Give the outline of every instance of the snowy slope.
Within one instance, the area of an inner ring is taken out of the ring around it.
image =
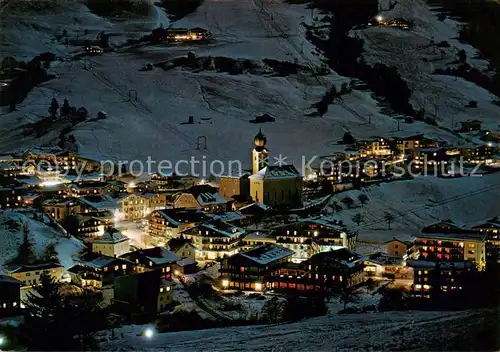
[[[8,13],[2,20],[3,54],[29,58],[44,51],[53,51],[67,60],[55,62],[49,70],[59,77],[35,88],[15,112],[1,114],[0,129],[5,132],[0,140],[0,151],[45,144],[53,144],[60,132],[56,129],[42,138],[21,135],[19,126],[36,121],[45,115],[51,98],[68,99],[73,106],[85,106],[94,118],[101,109],[108,113],[108,119],[77,124],[72,133],[76,136],[82,155],[99,159],[138,160],[188,160],[193,156],[198,160],[239,160],[249,169],[252,140],[260,126],[248,123],[257,115],[268,113],[276,117],[276,122],[263,125],[271,155],[271,163],[280,153],[300,170],[304,159],[317,155],[328,155],[345,147],[335,144],[348,129],[357,138],[394,134],[398,127],[394,118],[380,113],[380,106],[369,92],[355,91],[343,97],[344,103],[331,105],[323,118],[305,116],[330,86],[350,81],[333,72],[319,79],[303,74],[278,77],[251,74],[235,75],[206,71],[194,72],[179,68],[167,71],[160,68],[147,72],[138,71],[149,63],[160,63],[192,52],[199,56],[218,56],[257,60],[268,58],[296,62],[318,68],[322,61],[305,38],[300,22],[312,23],[311,12],[305,5],[292,5],[277,1],[247,0],[205,0],[198,10],[175,23],[170,23],[161,9],[153,5],[149,15],[139,20],[135,18],[112,21],[96,16],[77,0],[60,3],[58,12]],[[416,29],[410,32],[374,27],[353,33],[366,39],[365,54],[368,62],[396,64],[414,91],[412,101],[416,107],[424,107],[429,115],[437,114],[438,121],[448,128],[467,118],[481,118],[489,129],[497,129],[500,107],[491,104],[492,95],[473,84],[451,77],[430,75],[434,67],[444,67],[454,60],[458,49],[465,48],[472,66],[485,69],[488,63],[474,58],[474,48],[455,41],[457,22],[447,19],[441,23],[422,0],[399,0],[394,10],[382,12],[386,18],[404,17],[415,22]],[[115,45],[148,32],[160,23],[177,27],[205,27],[214,33],[215,42],[207,45],[147,46],[120,49],[88,60],[86,70],[82,60],[69,60],[79,47],[66,47],[51,40],[65,28],[72,39],[88,28],[90,38],[102,30],[112,34],[111,43]],[[367,190],[372,200],[367,207],[367,222],[379,221],[384,211],[405,211],[414,206],[424,206],[429,199],[455,195],[480,187],[484,179],[440,180],[428,178],[373,187]],[[472,221],[474,213],[498,215],[497,192],[486,192],[477,197],[477,209],[450,203],[437,213],[434,208],[397,220],[393,227],[404,237],[427,221],[447,216]],[[442,128],[416,122],[401,125],[402,132],[421,133],[453,143],[464,142],[463,138]],[[453,46],[443,55],[426,47],[433,36],[436,41],[447,40]],[[393,235],[382,230],[384,222],[364,227],[368,237],[380,238]],[[207,149],[196,150],[196,140],[203,135],[207,140]],[[479,101],[479,107],[472,111],[464,107],[471,100]],[[486,177],[488,184],[500,182],[498,174]],[[137,91],[138,101],[129,101],[129,90]],[[345,211],[346,224],[358,209]],[[194,116],[196,124],[186,125],[188,116]]]
[[[461,78],[433,74],[435,69],[454,68],[458,66],[456,62],[458,50],[464,50],[467,55],[467,63],[488,75],[494,74],[488,68],[488,61],[478,58],[478,52],[474,47],[458,41],[458,34],[461,23],[449,18],[439,22],[437,15],[441,12],[435,11],[422,0],[398,0],[393,10],[388,10],[390,1],[384,0],[380,2],[381,10],[380,15],[386,19],[402,18],[413,23],[415,27],[410,31],[396,29],[380,26],[375,26],[352,32],[365,40],[365,51],[364,56],[368,63],[380,62],[397,67],[402,76],[408,83],[409,87],[414,92],[411,102],[416,109],[426,109],[426,116],[435,118],[440,125],[450,128],[459,128],[459,122],[471,118],[478,119],[484,122],[484,127],[495,130],[499,128],[498,117],[500,113],[500,107],[491,103],[498,98],[481,88]],[[472,110],[464,107],[472,100],[478,101],[478,108]],[[436,44],[445,41],[451,46],[447,48],[439,48],[431,44],[432,39]]]
[[[466,331],[469,319],[477,319],[478,313],[466,312],[445,313],[441,312],[413,312],[395,312],[368,314],[358,314],[338,316],[329,316],[305,320],[301,322],[281,325],[257,326],[157,334],[150,339],[137,335],[145,330],[145,326],[126,326],[117,330],[117,336],[124,336],[115,340],[109,340],[101,344],[102,350],[137,350],[194,351],[298,351],[313,350],[318,351],[343,350],[410,350],[435,349],[439,346],[448,346],[455,339]]]
[[[351,218],[356,214],[363,214],[363,220],[360,227],[360,240],[384,241],[393,237],[403,240],[410,240],[422,227],[441,220],[450,219],[462,225],[471,225],[498,215],[500,211],[500,178],[498,174],[490,174],[479,177],[467,177],[451,179],[446,179],[429,176],[418,177],[413,180],[392,182],[368,187],[360,191],[348,191],[335,196],[331,201],[341,204],[341,199],[348,197],[352,198],[357,204],[356,208],[343,210],[332,215],[356,227]],[[387,231],[388,226],[383,216],[387,211],[396,217],[391,225],[392,231]],[[366,194],[370,200],[362,208],[356,198],[362,193]]]
[[[73,265],[73,255],[78,253],[84,247],[82,243],[76,239],[64,237],[62,233],[46,224],[33,219],[31,213],[24,213],[12,211],[0,211],[0,267],[16,256],[19,246],[23,240],[23,230],[24,224],[28,224],[29,234],[29,238],[34,247],[36,253],[39,258],[43,257],[46,246],[51,243],[55,244],[61,266],[67,268]]]

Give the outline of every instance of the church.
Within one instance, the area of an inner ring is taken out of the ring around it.
[[[252,152],[252,174],[249,178],[250,188],[250,195],[254,201],[260,202],[272,207],[301,207],[303,200],[303,178],[292,164],[276,165],[269,165],[269,151],[266,146],[267,139],[260,129],[254,140],[254,148]]]

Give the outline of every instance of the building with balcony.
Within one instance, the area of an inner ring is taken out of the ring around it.
[[[192,240],[193,244],[197,249],[197,261],[210,261],[234,255],[241,251],[241,240],[246,230],[218,220],[211,220],[211,221],[203,223],[195,227],[186,230],[182,232],[182,236],[186,239]]]
[[[408,261],[407,265],[412,269],[414,278],[413,283],[413,292],[415,296],[427,298],[439,298],[436,296],[444,296],[461,291],[471,282],[471,276],[475,270],[474,263],[470,261],[440,262],[436,262],[424,260],[417,260],[415,261]]]
[[[484,270],[486,262],[486,234],[482,233],[464,233],[422,233],[417,235],[413,243],[415,250],[415,256],[420,260],[435,262],[455,262],[470,261],[474,263],[479,270]]]
[[[285,266],[274,271],[266,281],[267,288],[280,291],[289,291],[302,292],[305,294],[330,294],[351,287],[361,284],[364,279],[364,264],[363,257],[346,248],[318,253],[302,263],[292,263]]]
[[[153,211],[147,218],[148,222],[147,242],[153,244],[160,245],[165,243],[170,239],[179,237],[182,232],[201,223],[201,222],[208,221],[210,218],[198,209],[162,209]]]
[[[218,212],[231,210],[231,202],[227,201],[218,191],[216,188],[206,184],[200,185],[193,186],[178,195],[173,202],[174,208],[186,208],[199,209],[208,212]]]
[[[254,248],[248,251],[236,254],[223,260],[220,271],[221,275],[220,278],[223,289],[229,289],[261,291],[266,287],[265,280],[271,273],[289,261],[294,252],[287,248],[272,244],[267,244]]]
[[[57,221],[63,220],[67,217],[71,215],[81,213],[81,204],[74,198],[68,198],[64,199],[51,199],[47,200],[42,203],[42,207],[44,212],[49,215]]]
[[[162,277],[167,278],[171,278],[172,265],[181,259],[181,258],[176,255],[165,247],[152,247],[154,248],[141,249],[121,255],[120,258],[127,260],[133,263],[137,266],[137,271],[148,271],[150,270],[160,272]]]
[[[296,222],[276,227],[273,232],[276,239],[276,244],[289,248],[295,252],[292,261],[297,263],[308,259],[314,254],[341,248],[354,248],[357,240],[357,233],[348,231],[341,221],[339,221],[325,217],[300,219]]]
[[[129,238],[125,236],[119,231],[113,228],[108,228],[103,235],[95,239],[92,243],[92,250],[93,252],[112,257],[118,257],[130,251],[130,242]]]

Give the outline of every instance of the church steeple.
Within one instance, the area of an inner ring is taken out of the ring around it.
[[[266,147],[267,139],[263,133],[261,129],[259,129],[259,133],[255,136],[254,141],[254,148],[252,154],[252,169],[254,174],[258,172],[262,169],[268,165],[268,157],[269,153]]]

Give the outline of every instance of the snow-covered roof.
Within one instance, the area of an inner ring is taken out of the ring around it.
[[[228,222],[233,221],[242,220],[246,218],[246,216],[241,213],[237,211],[234,211],[230,212],[222,212],[208,215],[213,217],[212,218],[214,219]]]
[[[318,260],[328,259],[342,264],[346,266],[351,268],[356,266],[360,262],[361,262],[364,257],[352,251],[347,248],[341,248],[336,250],[330,251],[321,252],[314,255],[308,260],[314,262]]]
[[[0,282],[4,282],[9,283],[22,285],[22,282],[16,279],[6,275],[1,275],[0,273]]]
[[[44,201],[43,204],[45,206],[68,206],[73,204],[71,203],[77,204],[77,200],[74,198],[67,198],[65,199],[49,199]]]
[[[186,258],[177,262],[176,264],[180,266],[184,266],[196,264],[196,261],[194,259],[190,258]]]
[[[179,226],[183,224],[190,223],[198,223],[203,221],[207,219],[207,215],[203,213],[196,209],[163,209],[155,211],[169,223],[169,225],[174,227]]]
[[[84,265],[95,268],[101,269],[116,260],[118,259],[116,258],[103,255],[87,261],[82,260],[81,263]]]
[[[8,265],[3,268],[5,268],[7,272],[14,273],[18,273],[31,271],[40,270],[45,270],[62,267],[61,266],[61,265],[55,263],[49,262],[51,263],[44,263],[28,265],[12,264],[8,264]]]
[[[440,269],[454,269],[452,268],[459,269],[472,268],[474,264],[470,261],[458,261],[450,262],[440,261],[439,264]],[[419,260],[411,260],[407,262],[407,266],[417,268],[435,268],[438,263],[433,261]]]
[[[248,178],[253,179],[262,179],[266,180],[271,179],[279,179],[296,178],[300,176],[297,170],[292,164],[280,165],[282,166],[274,165],[270,165],[265,167],[255,174],[252,175]]]
[[[242,207],[238,210],[243,211],[244,211],[248,209],[253,207],[257,207],[265,211],[269,210],[271,208],[263,203],[259,202],[255,202],[255,203],[250,204]]]
[[[202,235],[204,234],[203,229],[211,230],[219,235],[231,238],[238,237],[244,234],[245,230],[239,227],[234,226],[228,223],[218,220],[213,220],[199,225],[199,227],[202,231]]]
[[[276,242],[275,237],[268,233],[255,231],[257,232],[248,233],[244,238],[244,240],[254,240],[266,242],[267,241],[272,241]]]
[[[467,240],[480,241],[484,241],[486,237],[486,233],[474,233],[421,233],[415,236],[418,238],[434,239],[453,240]]]
[[[78,198],[78,200],[83,203],[90,206],[95,209],[100,210],[112,210],[119,209],[120,206],[117,200],[109,195],[91,195],[82,197]]]
[[[128,241],[129,239],[128,237],[124,235],[119,231],[113,228],[113,229],[106,230],[102,236],[94,240],[94,243],[108,243],[115,244],[121,242]]]
[[[342,222],[335,219],[331,217],[326,216],[322,216],[320,217],[303,218],[296,220],[300,223],[307,223],[320,225],[330,229],[333,229],[341,232],[345,232],[346,228]]]
[[[261,265],[266,265],[284,258],[292,256],[295,252],[291,249],[273,244],[266,244],[264,245],[239,254],[244,257]]]
[[[59,153],[63,151],[60,147],[56,146],[50,146],[48,147],[36,147],[25,150],[25,152],[28,152],[35,155],[54,155]]]
[[[169,250],[165,247],[152,247],[154,248],[142,249],[134,252],[130,252],[123,255],[121,257],[129,259],[129,258],[133,258],[137,256],[141,256],[146,259],[150,261],[156,265],[161,265],[176,262],[181,259],[174,253]]]

